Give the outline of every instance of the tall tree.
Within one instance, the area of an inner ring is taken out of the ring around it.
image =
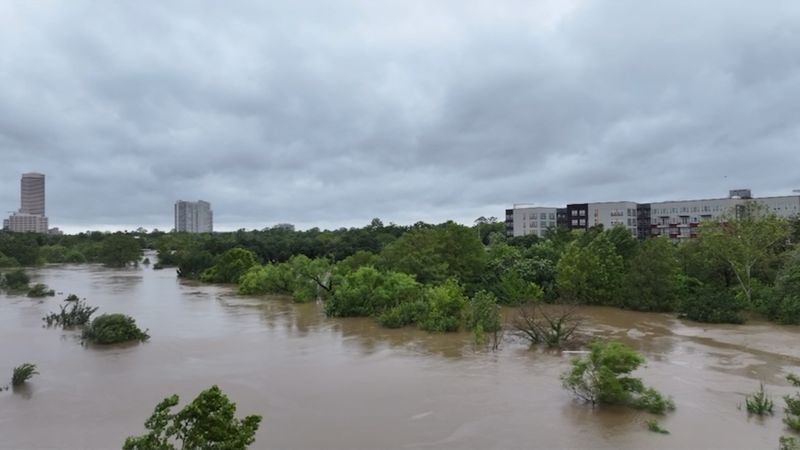
[[[788,221],[773,214],[760,204],[753,202],[747,202],[717,220],[703,223],[700,228],[700,238],[711,253],[728,264],[735,276],[740,292],[750,306],[752,302],[753,274],[758,264],[770,264],[772,259],[776,258],[789,237],[790,231]]]

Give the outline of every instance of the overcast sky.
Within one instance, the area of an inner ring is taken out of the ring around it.
[[[451,219],[470,224],[477,216],[501,216],[516,201],[554,207],[577,202],[618,200],[647,201],[725,196],[728,189],[750,187],[756,196],[789,194],[800,185],[800,1],[602,1],[295,1],[35,2],[9,0],[0,3],[0,212],[18,209],[20,173],[39,171],[47,175],[47,210],[51,225],[67,230],[172,227],[172,206],[177,199],[211,201],[216,229],[259,228],[287,221],[301,228],[366,225],[373,217],[400,224]]]

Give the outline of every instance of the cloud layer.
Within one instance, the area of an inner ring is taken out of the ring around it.
[[[374,217],[398,223],[452,219],[468,223],[480,215],[500,217],[514,201],[556,206],[570,202],[621,200],[645,201],[722,196],[731,188],[751,187],[756,195],[781,195],[799,187],[800,132],[800,6],[797,2],[679,1],[647,2],[624,0],[566,2],[553,0],[489,2],[247,2],[165,2],[157,4],[76,1],[63,3],[11,2],[0,4],[0,209],[17,209],[21,172],[46,172],[50,224],[71,230],[91,228],[171,227],[173,201],[179,199],[211,201],[218,229],[259,228],[281,222],[324,227],[363,225]]]

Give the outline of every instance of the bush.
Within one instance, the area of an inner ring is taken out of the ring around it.
[[[562,348],[572,343],[576,337],[584,319],[578,315],[576,306],[567,304],[547,306],[538,303],[527,305],[520,308],[516,317],[512,323],[517,335],[527,340],[532,344],[544,344],[550,347]]]
[[[382,326],[389,328],[398,328],[415,323],[423,317],[427,310],[427,305],[421,300],[417,301],[403,303],[384,311],[377,319]]]
[[[69,299],[73,296],[77,300],[77,296],[71,295],[65,300],[66,304],[62,305],[60,313],[51,313],[41,319],[45,321],[48,327],[52,326],[71,327],[85,325],[89,321],[91,316],[99,307],[92,307],[79,300],[75,301]]]
[[[13,369],[12,382],[12,386],[19,386],[23,384],[28,380],[34,375],[39,373],[36,369],[36,365],[29,363],[25,363],[19,366],[18,366]]]
[[[509,305],[518,305],[540,300],[544,297],[544,292],[541,287],[534,283],[526,280],[515,270],[505,272],[501,275],[494,290],[497,294],[498,302]]]
[[[732,294],[730,290],[723,287],[705,284],[693,279],[684,280],[683,296],[679,308],[679,316],[685,318],[699,322],[710,323],[727,323],[740,324],[745,322],[740,313],[744,307],[741,300]]]
[[[648,419],[646,422],[649,431],[658,433],[663,434],[669,434],[669,431],[663,428],[659,425],[657,420],[653,419]]]
[[[579,398],[593,404],[619,404],[642,408],[660,415],[675,408],[671,399],[666,399],[654,389],[645,387],[640,379],[628,375],[646,361],[641,355],[619,342],[605,342],[596,342],[590,345],[590,354],[586,357],[573,360],[571,369],[562,375],[563,386],[571,391]]]
[[[140,341],[146,341],[150,336],[137,327],[133,318],[122,314],[103,314],[94,319],[89,326],[85,327],[83,331],[83,339],[98,344],[112,344],[135,340]]]
[[[55,291],[51,289],[48,289],[47,285],[41,283],[37,283],[28,291],[27,296],[29,297],[36,298],[48,296],[55,296]]]
[[[123,444],[123,450],[175,449],[174,442],[179,440],[183,449],[212,449],[243,450],[255,441],[255,435],[261,421],[261,416],[253,415],[240,419],[235,418],[236,406],[215,384],[209,389],[200,393],[192,402],[176,413],[169,411],[179,403],[179,398],[176,394],[166,398],[157,405],[151,417],[145,423],[146,435],[128,437]]]
[[[217,283],[238,283],[241,276],[257,263],[255,255],[252,251],[242,248],[237,247],[228,250],[217,258],[214,266],[202,272],[200,276],[201,281]]]
[[[800,450],[800,442],[797,438],[793,437],[786,436],[782,436],[779,440],[779,450]]]
[[[646,387],[641,393],[632,403],[633,407],[647,411],[654,414],[662,415],[676,408],[672,399],[663,395],[651,387]]]
[[[29,287],[30,278],[28,276],[22,269],[17,269],[12,271],[5,274],[3,280],[3,286],[7,289],[15,291],[26,291]]]
[[[760,389],[753,394],[746,397],[745,402],[747,411],[750,413],[762,416],[767,415],[772,415],[774,403],[766,394],[763,383],[760,384]]]
[[[267,294],[278,294],[287,295],[292,294],[296,286],[296,278],[291,269],[287,264],[268,264],[263,266],[257,265],[252,267],[240,277],[239,282],[238,293],[244,295]]]
[[[428,331],[441,332],[447,332],[458,331],[463,321],[463,313],[466,302],[466,298],[462,287],[453,279],[449,279],[442,284],[427,288],[425,294],[428,308],[424,318],[419,322],[420,328]]]
[[[382,272],[372,267],[366,266],[345,275],[341,279],[340,283],[331,297],[325,303],[325,313],[331,317],[378,316],[385,311],[403,303],[419,301],[422,296],[421,286],[409,275],[397,272]]]
[[[502,327],[497,297],[490,292],[484,291],[479,291],[467,302],[466,315],[466,325],[468,329],[473,330],[479,327],[484,332],[494,332],[500,330]]]

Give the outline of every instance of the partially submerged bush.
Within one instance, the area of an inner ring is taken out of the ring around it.
[[[261,416],[253,415],[241,419],[235,418],[236,406],[216,385],[200,393],[197,398],[175,414],[170,410],[178,404],[179,399],[178,395],[173,395],[160,402],[156,407],[153,414],[144,424],[148,431],[145,435],[128,437],[123,444],[123,450],[175,449],[175,441],[180,441],[182,449],[213,449],[244,450],[255,441],[255,435],[261,421]]]
[[[74,301],[78,301],[79,299],[79,297],[77,295],[73,294],[69,294],[65,301],[69,302]]]
[[[793,396],[787,395],[783,397],[786,404],[784,410],[786,414],[783,421],[790,428],[795,431],[800,432],[800,393],[795,393]],[[793,374],[789,374],[786,378],[793,386],[800,387],[800,378]]]
[[[30,280],[29,276],[25,273],[23,269],[17,269],[12,271],[5,274],[2,280],[2,286],[7,289],[15,291],[24,291],[28,289]]]
[[[138,328],[133,318],[122,314],[104,314],[95,318],[83,331],[82,339],[99,344],[111,344],[129,341],[144,341],[148,339],[149,335]]]
[[[74,301],[69,299],[72,297],[78,298],[71,294],[60,307],[61,309],[59,313],[51,313],[41,319],[45,321],[48,327],[52,326],[71,327],[85,325],[89,321],[92,314],[97,311],[98,307],[93,307],[80,300]]]
[[[400,328],[417,322],[424,316],[427,310],[426,302],[420,301],[406,302],[385,311],[377,317],[378,322],[383,326],[389,328]]]
[[[645,359],[638,353],[619,342],[596,342],[590,345],[591,351],[586,357],[573,360],[571,369],[562,375],[563,386],[571,391],[579,398],[593,404],[619,404],[641,408],[656,414],[662,414],[675,408],[672,400],[664,397],[654,389],[646,387],[639,378],[631,377],[630,373],[644,363]]]
[[[800,450],[800,440],[794,437],[785,436],[781,436],[779,440],[779,450]]]
[[[428,303],[428,309],[426,314],[419,324],[420,328],[428,331],[443,332],[448,332],[457,331],[460,327],[463,320],[463,313],[467,300],[462,287],[455,279],[449,279],[438,286],[428,287],[426,290],[425,297]]]
[[[12,382],[12,386],[19,386],[23,384],[28,380],[34,375],[39,373],[36,369],[36,365],[29,363],[25,363],[19,366],[18,366],[13,369]]]
[[[575,305],[566,304],[549,306],[535,303],[520,307],[517,316],[512,323],[517,335],[527,340],[532,344],[544,344],[550,347],[561,348],[567,346],[576,338],[583,319],[578,315],[578,311]]]
[[[768,396],[765,391],[763,383],[761,383],[759,391],[757,391],[753,394],[746,397],[745,402],[747,411],[750,413],[762,416],[767,415],[772,415],[774,403]]]
[[[29,290],[27,294],[28,297],[37,298],[48,296],[55,296],[55,291],[51,289],[48,289],[47,285],[41,283],[37,283],[31,288]]]
[[[658,433],[663,434],[669,434],[669,431],[661,427],[656,419],[648,419],[646,422],[649,431]]]

